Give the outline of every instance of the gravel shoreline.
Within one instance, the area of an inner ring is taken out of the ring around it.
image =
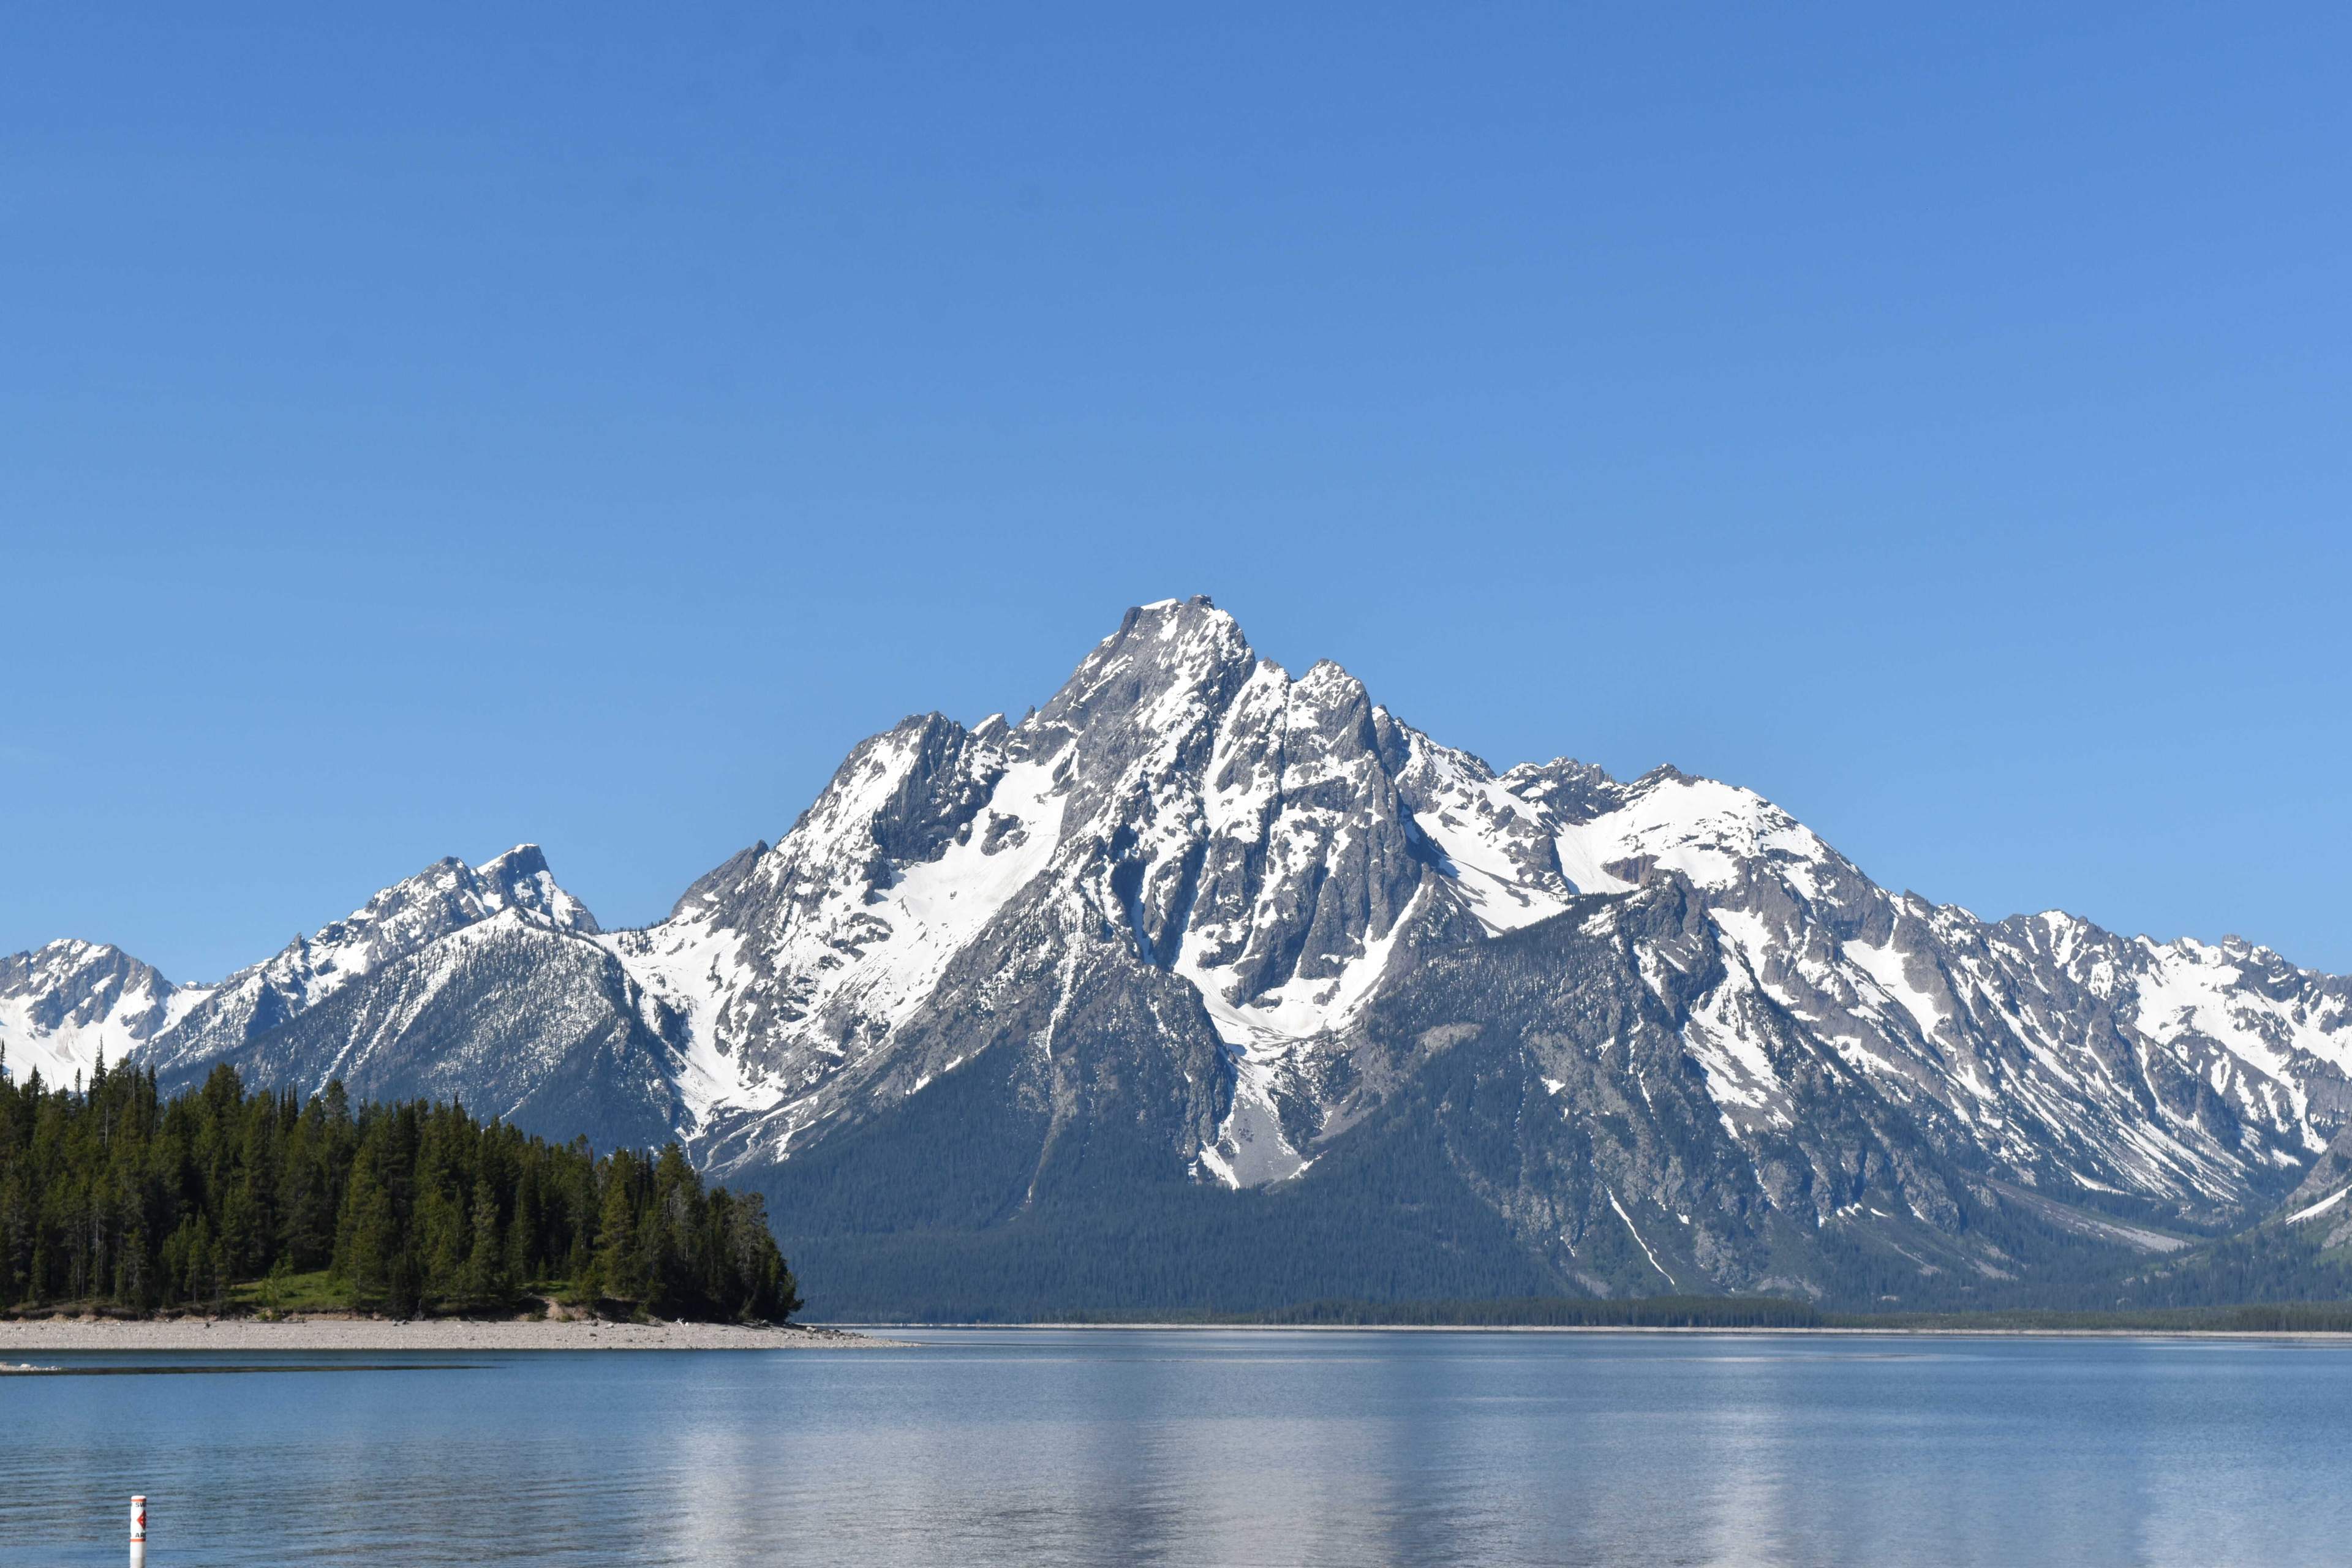
[[[895,1349],[906,1342],[837,1330],[688,1322],[631,1323],[549,1320],[504,1321],[315,1317],[272,1322],[234,1318],[134,1321],[58,1318],[0,1321],[0,1362],[19,1361],[48,1352],[299,1352],[685,1350]]]

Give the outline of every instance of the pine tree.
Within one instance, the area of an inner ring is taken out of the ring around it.
[[[333,1275],[347,1285],[352,1307],[362,1309],[389,1300],[395,1260],[399,1247],[391,1194],[377,1176],[370,1145],[363,1143],[349,1186],[339,1231],[332,1268]]]
[[[608,1295],[667,1315],[772,1317],[797,1305],[756,1199],[707,1190],[675,1144],[649,1158],[627,1150],[599,1159],[583,1139],[554,1145],[499,1123],[478,1124],[457,1105],[351,1105],[339,1082],[306,1102],[290,1094],[247,1094],[233,1071],[215,1070],[198,1091],[164,1101],[152,1070],[105,1065],[78,1089],[0,1077],[0,1311],[68,1300],[149,1310],[234,1310],[246,1281],[266,1280],[261,1304],[283,1301],[294,1275],[326,1268],[355,1306],[400,1313],[499,1306],[525,1281],[570,1279],[583,1300]]]
[[[487,1175],[477,1180],[472,1203],[472,1244],[466,1268],[465,1289],[469,1301],[484,1306],[505,1300],[509,1290],[505,1255],[499,1234],[497,1198]]]
[[[502,1268],[511,1287],[519,1287],[530,1283],[540,1270],[538,1247],[539,1213],[536,1177],[527,1166],[514,1183],[513,1214],[507,1226],[506,1249]]]
[[[641,1258],[635,1200],[632,1187],[637,1162],[625,1151],[613,1156],[605,1176],[604,1199],[596,1236],[594,1268],[602,1293],[628,1301],[640,1301],[646,1293]]]

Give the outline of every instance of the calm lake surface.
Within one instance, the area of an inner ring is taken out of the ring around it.
[[[32,1564],[123,1563],[127,1496],[151,1495],[152,1568],[204,1564],[1055,1564],[1059,1563],[2190,1564],[2343,1563],[2352,1552],[2352,1348],[2293,1342],[1024,1330],[920,1331],[916,1351],[229,1357],[216,1363],[307,1370],[0,1379],[0,1562]],[[72,1367],[203,1364],[202,1357],[47,1356]]]

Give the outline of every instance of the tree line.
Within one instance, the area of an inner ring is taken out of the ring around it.
[[[8,1078],[0,1054],[0,1310],[71,1304],[145,1312],[263,1304],[322,1279],[333,1304],[393,1314],[509,1310],[542,1293],[596,1310],[711,1320],[782,1321],[802,1304],[758,1195],[706,1187],[675,1142],[654,1153],[620,1150],[598,1159],[583,1139],[559,1145],[447,1102],[351,1103],[339,1081],[305,1101],[291,1092],[247,1091],[232,1068],[216,1067],[200,1089],[164,1100],[152,1071],[99,1064],[87,1082],[69,1089]]]

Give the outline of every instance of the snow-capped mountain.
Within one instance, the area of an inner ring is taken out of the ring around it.
[[[1231,617],[1199,601],[1134,611],[1044,710],[1017,724],[914,719],[859,747],[793,831],[706,877],[660,926],[605,938],[639,982],[687,1020],[690,1127],[704,1159],[733,1173],[768,1173],[786,1211],[816,1192],[921,1185],[893,1149],[919,1096],[957,1096],[963,1136],[988,1130],[987,1190],[941,1193],[931,1215],[1017,1216],[1068,1181],[1074,1129],[1095,1149],[1115,1130],[1136,1179],[1310,1191],[1328,1155],[1374,1141],[1384,1113],[1461,1069],[1477,1089],[1429,1108],[1448,1169],[1550,1274],[1594,1289],[1811,1288],[1854,1276],[1853,1247],[1900,1269],[1999,1281],[2032,1268],[2033,1231],[2155,1255],[2266,1211],[2342,1124],[2352,1058],[2352,990],[2247,945],[2126,940],[2060,913],[1996,922],[1884,890],[1804,826],[1750,792],[1664,769],[1623,784],[1573,761],[1495,771],[1397,721],[1335,665],[1293,676],[1254,656]],[[1475,1102],[1496,1095],[1511,1109],[1494,1170],[1466,1159]]]
[[[512,924],[589,936],[598,929],[585,909],[555,883],[538,847],[526,844],[476,868],[448,858],[375,894],[362,908],[308,936],[298,936],[275,956],[227,977],[194,1005],[176,1025],[152,1041],[142,1058],[163,1070],[215,1060],[267,1035],[390,963],[451,934],[503,916]]]
[[[203,990],[175,987],[155,970],[110,945],[61,939],[35,951],[0,958],[0,1052],[10,1074],[22,1078],[37,1070],[51,1083],[68,1084],[101,1058],[119,1062],[134,1047],[175,1021],[206,994]]]
[[[461,1098],[478,1110],[611,1142],[661,1142],[678,1121],[673,1037],[683,1026],[641,992],[596,939],[598,928],[586,908],[555,882],[538,847],[525,844],[476,868],[446,858],[377,893],[357,910],[215,984],[179,987],[117,950],[68,941],[0,961],[0,1038],[10,1071],[66,1082],[103,1058],[153,1068],[167,1087],[184,1087],[226,1062],[257,1080],[310,1093],[339,1079],[357,1096]]]
[[[1664,768],[1628,782],[1570,760],[1496,771],[1400,721],[1333,663],[1295,676],[1255,655],[1233,618],[1199,598],[1134,609],[1043,709],[1016,722],[914,717],[859,745],[790,831],[714,868],[650,929],[602,933],[527,846],[476,870],[445,860],[268,961],[203,991],[180,991],[112,951],[64,943],[0,964],[0,1030],[48,1072],[122,1047],[179,1079],[222,1062],[306,1089],[340,1076],[360,1092],[450,1094],[560,1134],[683,1139],[704,1164],[769,1190],[783,1226],[866,1307],[948,1299],[940,1259],[961,1279],[1062,1279],[1060,1305],[1258,1304],[1318,1295],[1789,1289],[1845,1299],[1988,1290],[2116,1259],[2164,1259],[2200,1237],[2252,1225],[2324,1174],[2352,1104],[2352,982],[2299,970],[2262,947],[2125,938],[2058,912],[1995,921],[1881,889],[1810,830],[1751,792]],[[959,1284],[982,1310],[1013,1310],[1002,1285]]]
[[[2308,1158],[2341,1117],[2352,1053],[2352,990],[2247,945],[2126,940],[2060,913],[1996,923],[1882,890],[1809,830],[1750,792],[1663,769],[1625,784],[1572,761],[1494,771],[1398,721],[1334,664],[1294,677],[1253,656],[1233,619],[1204,604],[1170,603],[1132,613],[1047,708],[1018,725],[914,719],[857,748],[824,795],[776,847],[748,851],[698,885],[663,925],[608,939],[635,976],[687,1016],[698,1072],[692,1104],[744,1153],[786,1154],[795,1135],[856,1110],[877,1072],[919,1079],[985,1047],[967,1018],[937,1061],[906,1053],[943,1004],[992,1016],[1005,971],[993,963],[969,986],[947,984],[958,960],[1001,946],[1003,924],[1035,928],[1020,963],[1055,952],[1053,995],[1066,1002],[1086,963],[1178,978],[1199,1014],[1166,1029],[1206,1028],[1234,1080],[1197,1159],[1229,1184],[1286,1176],[1308,1156],[1261,1119],[1269,1098],[1349,1047],[1350,1026],[1418,953],[1554,921],[1593,894],[1585,920],[1615,922],[1643,889],[1677,883],[1705,909],[1699,940],[1721,974],[1675,1026],[1730,1130],[1785,1121],[1785,1084],[1767,1048],[1780,1030],[1894,1101],[1950,1121],[1956,1136],[2024,1179],[2075,1178],[2189,1208],[2242,1204],[2265,1184],[2255,1174]],[[1247,1177],[1232,1164],[1246,1140],[1258,1164]]]

